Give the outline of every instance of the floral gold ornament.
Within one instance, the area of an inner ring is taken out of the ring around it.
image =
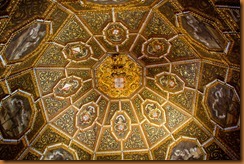
[[[153,120],[155,120],[159,119],[161,115],[161,111],[153,104],[147,104],[146,109],[149,115],[149,118]]]
[[[91,102],[93,103],[89,103],[81,107],[80,111],[77,113],[76,118],[76,126],[82,130],[86,129],[92,125],[93,125],[99,114],[98,111],[99,111],[98,107],[95,103]]]
[[[156,83],[162,90],[167,91],[172,93],[176,93],[182,91],[184,86],[185,86],[184,80],[183,82],[177,75],[176,75],[172,73],[163,72],[163,73],[156,75]]]
[[[115,23],[111,23],[106,26],[103,31],[104,38],[109,44],[114,45],[120,45],[124,43],[125,43],[128,38],[128,32],[129,34],[128,30],[122,23],[114,22]]]
[[[77,129],[75,126],[75,118],[77,111],[76,109],[71,107],[67,110],[66,110],[61,114],[59,114],[61,115],[52,121],[52,122],[56,128],[67,134],[73,136],[71,135],[75,135],[74,134]]]
[[[168,103],[163,106],[163,109],[165,109],[166,119],[167,120],[165,125],[166,125],[169,130],[172,131],[173,131],[179,127],[183,124],[185,124],[189,117],[189,115],[187,115],[183,112],[178,107],[174,106],[171,104]]]
[[[150,123],[154,125],[159,126],[163,125],[166,121],[165,112],[163,108],[162,110],[162,108],[158,103],[151,100],[145,100],[147,101],[143,102],[141,106],[142,106],[142,112],[144,116]]]
[[[36,73],[39,85],[41,86],[40,89],[41,90],[43,95],[46,94],[53,92],[53,87],[56,86],[56,85],[59,81],[65,77],[64,71],[63,70],[59,70],[43,69],[44,70],[39,69],[41,70],[36,70]]]
[[[133,93],[141,86],[142,82],[142,70],[140,65],[138,64],[125,53],[120,53],[122,54],[113,54],[108,56],[101,64],[96,70],[97,86],[99,90],[100,90],[109,96],[113,98],[117,98],[128,97]]]
[[[83,80],[79,78],[74,76],[71,76],[60,80],[54,88],[53,91],[56,97],[60,97],[63,98],[71,96],[76,93],[79,89],[81,89],[83,85]]]
[[[85,61],[92,53],[92,51],[91,46],[87,45],[88,44],[81,42],[77,42],[79,43],[73,42],[75,43],[71,43],[67,44],[63,51],[65,57],[69,60],[76,62]]]
[[[126,139],[130,132],[131,128],[131,121],[129,117],[126,112],[122,111],[120,111],[115,113],[111,120],[112,129],[111,129],[113,134],[116,138],[120,140],[121,138],[122,140]]]
[[[152,58],[160,58],[166,55],[168,54],[166,53],[169,53],[171,45],[170,44],[166,39],[162,38],[151,38],[148,40],[144,43],[143,42],[142,49],[142,53],[146,55],[147,57]]]
[[[97,136],[100,131],[100,129],[98,125],[96,123],[95,125],[91,127],[84,132],[85,131],[80,131],[76,136],[76,137],[78,140],[80,142],[88,147],[92,149],[94,149],[97,142],[98,136]]]
[[[115,127],[116,131],[120,133],[128,129],[126,125],[126,120],[123,115],[119,115],[116,119],[116,126]]]

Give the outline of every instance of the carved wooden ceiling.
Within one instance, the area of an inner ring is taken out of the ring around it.
[[[236,0],[169,0],[0,0],[0,160],[59,160],[63,159],[76,160],[212,160],[235,160],[240,159],[240,37],[240,2]]]

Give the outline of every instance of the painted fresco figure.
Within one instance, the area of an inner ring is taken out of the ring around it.
[[[170,159],[173,160],[197,160],[201,158],[202,158],[202,153],[199,147],[195,144],[191,142],[185,141],[179,143],[173,148]]]
[[[224,126],[227,125],[227,126],[237,122],[238,121],[238,117],[239,113],[240,104],[234,99],[234,91],[224,86],[218,85],[212,89],[211,90],[210,94],[211,96],[208,101],[209,106],[211,106],[212,112],[214,117],[220,121]]]
[[[211,49],[223,49],[224,47],[224,40],[222,37],[215,28],[211,25],[200,20],[196,17],[190,14],[186,14],[182,19],[183,19],[183,26],[189,34],[192,37],[196,40],[199,41],[206,46]]]
[[[44,159],[45,160],[74,160],[74,158],[72,154],[65,150],[61,148],[60,149],[50,150],[52,151],[48,152]]]
[[[5,103],[3,103],[3,109],[2,109],[0,114],[1,116],[1,125],[5,134],[11,137],[16,137],[20,135],[25,129],[27,127],[30,120],[30,115],[28,110],[25,106],[23,100],[22,100],[19,98],[15,97]]]
[[[116,118],[115,125],[115,129],[119,134],[123,134],[128,128],[126,124],[126,120],[124,116],[122,115],[118,115]]]
[[[10,61],[17,60],[22,58],[33,51],[39,45],[41,41],[44,37],[46,33],[46,27],[45,25],[40,23],[36,23],[27,29],[16,35],[11,41],[9,45],[6,50],[6,58]]]

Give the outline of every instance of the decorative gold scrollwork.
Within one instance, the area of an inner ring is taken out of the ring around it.
[[[124,54],[115,54],[117,55],[112,55],[107,57],[97,69],[96,71],[97,85],[98,89],[99,89],[111,97],[115,98],[126,97],[130,96],[130,95],[138,89],[141,84],[142,78],[142,70],[140,66],[131,59],[130,59],[128,55]]]

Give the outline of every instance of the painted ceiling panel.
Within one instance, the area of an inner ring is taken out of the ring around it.
[[[0,153],[0,160],[228,160],[240,160],[240,85],[241,64],[240,39],[240,2],[227,0],[202,0],[197,3],[193,0],[58,0],[0,0]]]

